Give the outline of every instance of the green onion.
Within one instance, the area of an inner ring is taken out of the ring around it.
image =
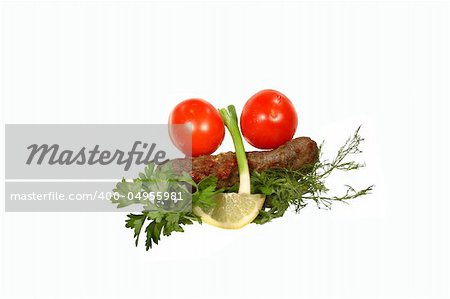
[[[241,134],[240,130],[238,126],[238,120],[236,112],[234,105],[228,106],[228,110],[224,108],[219,109],[219,114],[220,113],[225,125],[228,129],[231,135],[234,144],[238,166],[240,183],[238,194],[250,194],[251,187],[249,170],[248,163]]]

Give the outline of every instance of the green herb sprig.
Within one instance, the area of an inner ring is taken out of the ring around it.
[[[297,213],[312,201],[316,203],[318,208],[325,209],[330,209],[333,202],[337,201],[347,203],[347,200],[353,199],[370,193],[374,189],[374,184],[357,191],[349,185],[345,185],[347,189],[344,194],[333,196],[329,195],[330,190],[326,185],[326,180],[335,170],[346,171],[350,171],[359,169],[365,166],[365,164],[346,160],[349,156],[362,153],[360,149],[360,143],[365,140],[359,135],[360,126],[351,137],[347,139],[343,146],[339,149],[335,157],[330,161],[322,159],[322,153],[323,143],[319,148],[319,159],[312,165],[308,165],[300,170],[278,169],[272,169],[259,173],[252,173],[252,185],[256,192],[262,193],[266,195],[266,200],[263,208],[254,222],[258,224],[264,224],[276,218],[282,217],[289,207],[293,207]]]
[[[153,244],[158,244],[162,235],[169,236],[174,232],[184,232],[184,226],[193,224],[195,222],[201,223],[201,218],[192,213],[192,205],[197,205],[203,208],[214,206],[213,198],[215,194],[222,192],[222,189],[216,189],[217,178],[213,177],[208,177],[196,184],[186,172],[179,175],[174,173],[169,164],[157,167],[154,163],[150,163],[139,176],[140,177],[130,181],[123,180],[117,184],[115,189],[112,191],[119,195],[112,198],[112,202],[117,204],[118,209],[133,204],[140,204],[144,207],[142,213],[136,214],[128,214],[125,226],[128,228],[133,229],[136,247],[139,242],[139,238],[144,227],[146,237],[145,244],[146,250],[152,249]],[[154,202],[141,200],[147,193],[153,191],[175,193],[182,192],[184,199],[192,199],[177,202],[171,201],[158,201]],[[132,194],[134,199],[130,200],[130,193]]]

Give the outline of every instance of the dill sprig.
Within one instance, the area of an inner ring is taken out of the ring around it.
[[[372,185],[360,190],[355,190],[351,185],[346,185],[346,192],[341,195],[329,195],[330,190],[326,185],[326,180],[335,170],[346,171],[358,170],[366,165],[365,164],[346,159],[350,156],[361,153],[360,144],[364,140],[359,133],[360,126],[352,136],[348,138],[344,144],[338,151],[336,155],[331,161],[322,159],[323,142],[319,149],[319,156],[317,160],[314,164],[305,166],[302,170],[276,169],[272,169],[259,173],[252,173],[252,186],[255,192],[259,192],[266,195],[266,200],[263,208],[254,222],[258,224],[264,224],[276,218],[282,217],[289,207],[293,207],[297,213],[307,205],[310,201],[314,201],[319,209],[330,209],[333,202],[337,201],[346,203],[347,200],[353,199],[370,193],[374,186]]]

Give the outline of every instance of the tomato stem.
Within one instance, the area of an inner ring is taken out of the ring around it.
[[[239,188],[239,194],[250,194],[251,187],[249,170],[248,163],[243,142],[240,130],[238,124],[238,120],[236,110],[234,105],[228,105],[228,110],[224,108],[218,110],[223,120],[225,125],[229,131],[231,135],[234,144],[238,166],[240,183]]]

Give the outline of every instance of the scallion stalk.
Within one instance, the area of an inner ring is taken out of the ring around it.
[[[238,194],[250,194],[251,187],[249,170],[248,163],[243,142],[240,130],[238,124],[238,120],[236,110],[233,104],[228,106],[228,110],[224,108],[218,110],[223,120],[225,125],[229,131],[231,135],[234,144],[238,166],[240,183]]]

